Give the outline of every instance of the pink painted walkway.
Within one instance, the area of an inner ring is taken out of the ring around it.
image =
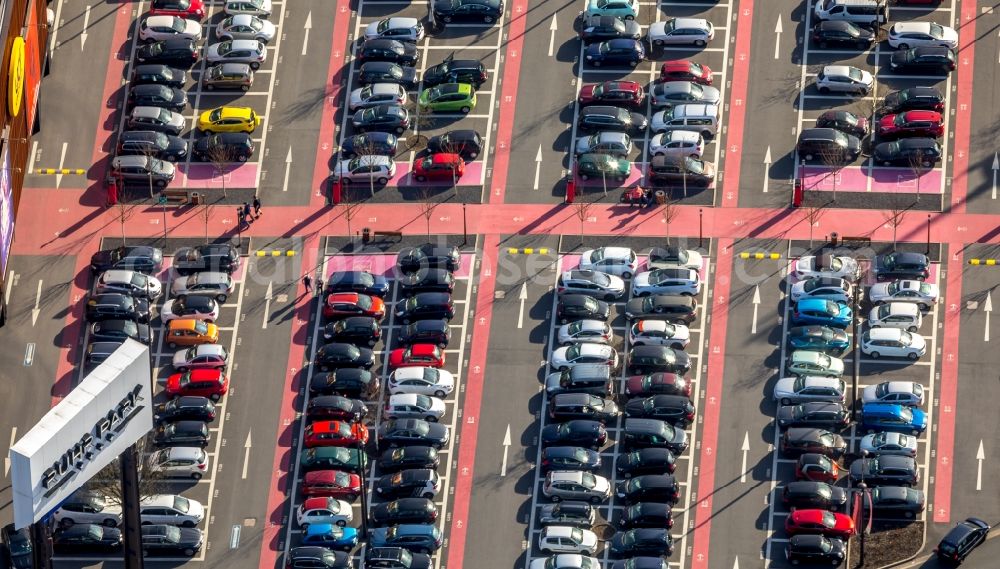
[[[177,167],[177,173],[174,180],[170,185],[170,189],[184,188],[189,189],[222,189],[223,182],[228,189],[239,188],[255,188],[259,166],[255,163],[234,163],[225,167],[222,173],[218,173],[213,165],[209,164],[194,163],[186,165],[181,163]]]
[[[814,166],[807,166],[804,170],[804,187],[806,191],[826,191],[867,192],[869,179],[871,180],[871,193],[918,193],[918,180],[910,168],[873,167],[870,178],[867,167],[850,167],[842,169],[834,174],[830,168]],[[935,169],[925,173],[919,178],[919,194],[942,194],[942,170]]]

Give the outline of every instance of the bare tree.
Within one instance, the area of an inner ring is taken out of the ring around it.
[[[341,204],[341,206],[344,212],[344,216],[347,222],[348,236],[349,240],[353,240],[353,235],[351,223],[353,219],[357,214],[362,205],[362,203],[352,202],[348,199],[344,199]]]
[[[663,221],[665,225],[665,230],[666,244],[670,246],[670,228],[671,224],[680,212],[680,210],[677,206],[677,202],[666,197],[661,205],[661,213]]]
[[[424,216],[426,223],[428,240],[430,237],[431,232],[430,228],[431,220],[437,207],[441,204],[439,202],[431,200],[431,191],[427,188],[422,188],[420,192],[421,197],[420,208],[420,213]]]
[[[117,202],[113,207],[112,211],[116,219],[120,224],[122,235],[122,246],[126,245],[126,234],[125,227],[127,222],[134,216],[136,209],[136,205],[127,203],[121,199],[125,196],[121,196]]]
[[[898,228],[904,221],[906,210],[901,208],[897,205],[893,205],[891,208],[883,211],[882,215],[886,225],[892,229],[892,242],[893,250],[896,251],[897,237],[897,232]]]
[[[584,225],[589,218],[593,203],[584,201],[578,201],[573,204],[574,211],[580,222],[580,244],[583,245]]]
[[[916,185],[916,196],[915,203],[920,201],[920,189],[922,177],[929,169],[933,162],[922,150],[919,150],[910,156],[907,163],[915,179]]]
[[[809,247],[812,249],[814,241],[813,235],[814,229],[825,211],[822,207],[810,206],[803,209],[804,215],[809,227]]]
[[[211,220],[211,211],[206,199],[204,201],[199,214],[204,222],[205,234],[206,241],[208,240],[209,234],[209,224]],[[242,224],[242,212],[239,212],[235,221],[238,224]]]
[[[98,493],[106,497],[107,501],[112,505],[121,506],[124,501],[124,495],[120,484],[121,478],[120,458],[116,458],[96,474],[84,485],[87,491]],[[140,461],[139,472],[139,494],[141,500],[163,492],[166,488],[165,478],[161,472],[154,471],[146,467],[145,460],[146,453],[154,451],[147,439],[142,439],[136,443]]]
[[[836,148],[824,148],[820,153],[820,158],[823,164],[829,168],[832,177],[833,189],[833,201],[837,202],[837,182],[840,171],[847,163],[843,152]]]
[[[376,166],[383,160],[379,149],[371,137],[366,136],[363,141],[355,146],[355,154],[352,160],[357,160],[357,166],[371,167]],[[369,175],[369,188],[371,197],[375,198],[375,185],[377,176]],[[347,177],[343,181],[348,182]],[[388,179],[383,177],[387,183]]]
[[[226,178],[226,170],[232,163],[236,161],[237,155],[231,147],[223,145],[217,145],[209,147],[206,155],[216,174],[222,178],[222,189],[223,197],[227,197]]]

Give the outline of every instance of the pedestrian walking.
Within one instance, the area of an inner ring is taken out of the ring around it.
[[[239,221],[239,225],[240,229],[248,229],[249,225],[243,212],[242,206],[237,206],[237,218]]]
[[[258,197],[254,196],[252,203],[253,208],[254,212],[254,218],[256,219],[261,216],[261,203]]]
[[[306,292],[312,292],[312,281],[311,277],[307,274],[302,278],[302,282],[306,290]]]
[[[244,201],[243,206],[243,216],[247,221],[248,225],[253,219],[251,211],[251,205]]]
[[[321,278],[317,278],[316,283],[316,287],[317,293],[321,295],[325,294],[324,283],[323,279]]]

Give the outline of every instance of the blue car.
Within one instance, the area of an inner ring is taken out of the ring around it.
[[[624,64],[634,67],[647,58],[645,48],[641,41],[630,39],[613,39],[608,41],[593,43],[587,46],[584,55],[587,62],[596,67],[607,65]]]
[[[639,0],[589,0],[584,14],[586,17],[593,16],[614,16],[628,20],[632,20],[637,17],[639,9]]]
[[[394,157],[397,152],[397,138],[394,134],[382,132],[370,132],[362,134],[355,135],[345,139],[341,147],[341,154],[346,158],[350,158],[361,155],[377,155]]]
[[[815,350],[822,351],[834,355],[842,354],[851,345],[849,336],[845,331],[819,325],[810,326],[797,326],[788,330],[788,339],[791,347],[795,349]]]
[[[868,432],[880,432],[884,431],[918,435],[925,431],[927,424],[927,415],[918,408],[886,403],[868,403],[863,406],[862,411],[861,425],[862,429]]]
[[[352,527],[341,527],[331,524],[310,524],[306,530],[300,543],[303,546],[321,546],[351,552],[358,544],[359,538],[357,529]]]
[[[402,547],[417,553],[432,553],[438,550],[443,542],[443,537],[437,527],[433,525],[417,524],[402,524],[384,528],[377,528],[370,531],[370,538],[369,547]]]
[[[852,310],[846,303],[820,299],[806,299],[797,303],[792,315],[792,322],[797,325],[820,325],[840,329],[844,329],[851,325],[853,318]]]

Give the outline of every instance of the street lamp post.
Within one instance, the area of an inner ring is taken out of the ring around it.
[[[467,204],[463,202],[462,206],[463,220],[463,246],[467,244],[467,236],[468,238],[467,229],[467,223],[466,210]]]
[[[236,209],[237,215],[238,239],[238,246],[242,247],[242,239],[243,211],[241,207],[237,206]]]
[[[703,209],[699,207],[699,248],[703,247]]]
[[[858,345],[859,323],[860,297],[860,286],[861,278],[854,286],[853,296],[852,333],[853,366],[852,381],[852,404],[851,408],[852,420],[856,420],[858,400],[858,384],[860,373],[860,354]]]
[[[931,247],[931,214],[927,214],[926,231],[926,254],[930,255]]]
[[[364,459],[366,455],[364,447],[359,440],[357,447],[359,464],[360,494],[361,501],[360,510],[360,533],[362,537],[367,537],[368,519],[368,508],[367,485],[366,479],[367,475],[367,465]]]

